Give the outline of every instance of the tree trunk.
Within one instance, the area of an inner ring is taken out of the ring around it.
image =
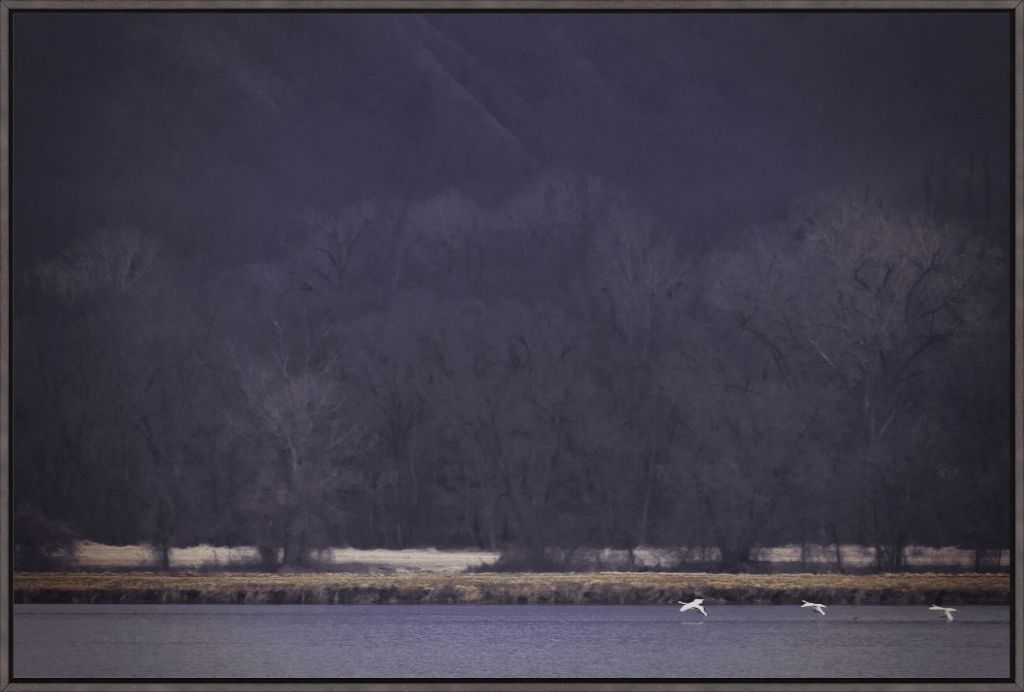
[[[258,551],[260,558],[260,564],[261,568],[267,571],[276,571],[278,567],[278,551],[276,547],[264,545],[258,546]]]
[[[288,567],[293,567],[301,565],[304,561],[305,546],[303,544],[303,529],[301,512],[295,512],[289,521],[286,531],[284,550],[282,562],[283,566]]]
[[[749,565],[750,559],[750,554],[752,546],[718,546],[721,553],[721,559],[719,565],[719,570],[727,572],[735,572],[744,571]]]
[[[875,548],[876,552],[876,571],[881,572],[893,572],[902,570],[904,566],[904,556],[905,542],[902,537],[888,542],[880,544],[876,544]]]
[[[648,454],[645,469],[645,476],[639,532],[639,545],[644,545],[647,541],[647,532],[649,520],[649,514],[653,485],[654,476],[652,468],[651,454]]]
[[[159,566],[161,570],[166,571],[170,569],[169,549],[170,550],[169,542],[165,540],[160,540],[156,546],[158,554]]]
[[[836,567],[839,573],[845,573],[844,567],[842,561],[841,544],[836,523],[830,522],[829,525],[831,536],[834,545],[835,559]]]

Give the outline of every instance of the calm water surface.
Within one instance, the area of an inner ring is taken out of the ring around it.
[[[833,606],[825,617],[795,606],[711,605],[708,618],[670,606],[390,606],[18,605],[14,606],[14,677],[524,677],[913,677],[1008,677],[1009,671],[1010,607],[963,606],[952,624],[922,606]]]

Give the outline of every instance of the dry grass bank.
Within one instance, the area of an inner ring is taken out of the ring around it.
[[[1009,604],[1010,583],[1008,574],[947,574],[915,573],[860,575],[809,574],[779,574],[765,575],[689,573],[484,573],[478,574],[212,573],[81,572],[77,573],[16,573],[14,580],[14,603],[162,603],[421,604],[665,604],[697,596],[714,603],[799,603],[801,598],[833,604],[923,604],[933,602],[948,604]]]

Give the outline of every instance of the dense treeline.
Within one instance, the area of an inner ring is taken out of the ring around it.
[[[546,566],[546,547],[669,545],[717,546],[725,569],[742,569],[755,547],[783,543],[858,543],[875,547],[879,568],[898,569],[907,544],[960,545],[982,551],[1009,545],[1012,485],[1009,259],[987,240],[991,211],[942,209],[929,198],[913,208],[864,193],[807,205],[779,224],[750,230],[708,254],[684,256],[679,240],[687,229],[647,218],[595,182],[548,178],[509,200],[487,207],[455,192],[416,203],[381,200],[305,218],[276,258],[210,272],[196,262],[168,255],[144,229],[101,231],[16,276],[14,320],[14,496],[24,520],[13,527],[21,544],[70,529],[93,540],[170,547],[201,543],[259,545],[267,563],[301,564],[311,549],[326,546],[475,546],[512,549],[532,566]]]

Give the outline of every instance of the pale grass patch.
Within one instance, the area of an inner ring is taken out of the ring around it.
[[[351,565],[397,572],[460,572],[470,568],[493,564],[500,553],[480,550],[439,550],[433,547],[399,550],[377,549],[362,550],[348,547],[337,547],[314,552],[314,560],[324,566]],[[148,546],[115,546],[86,541],[77,545],[73,566],[93,569],[154,567],[159,563],[156,553]],[[171,567],[183,569],[208,569],[229,568],[257,564],[259,557],[257,548],[245,546],[234,547],[204,545],[173,549],[169,553]],[[642,546],[634,550],[634,565],[641,569],[668,569],[683,560],[717,561],[720,553],[714,548],[657,548]],[[971,568],[974,564],[974,551],[959,548],[911,546],[905,552],[907,565],[913,567],[950,567]],[[611,570],[628,568],[628,551],[608,548],[580,549],[571,556],[581,564]],[[754,555],[756,560],[779,563],[797,563],[801,561],[801,547],[797,544],[758,549]],[[869,568],[875,561],[874,548],[843,544],[840,548],[844,567]],[[808,544],[805,558],[808,565],[832,565],[836,559],[834,546]],[[1009,551],[1003,550],[999,558],[998,567],[1009,567]]]
[[[498,559],[499,553],[484,551],[442,551],[432,548],[395,550],[379,549],[362,550],[351,548],[333,548],[315,553],[316,560],[330,564],[351,564],[384,566],[400,571],[457,572],[473,567],[492,564]]]
[[[363,550],[351,548],[331,548],[314,552],[313,557],[317,562],[326,566],[337,565],[356,565],[377,567],[397,571],[456,572],[495,562],[499,554],[495,552],[462,550],[443,551],[433,548],[394,550],[379,549]],[[158,564],[158,556],[150,546],[115,546],[86,541],[77,544],[73,566],[96,569],[109,568],[134,568],[153,567]],[[259,552],[255,547],[244,546],[234,547],[204,545],[185,548],[172,548],[169,552],[170,567],[174,568],[193,569],[227,568],[258,564]]]

